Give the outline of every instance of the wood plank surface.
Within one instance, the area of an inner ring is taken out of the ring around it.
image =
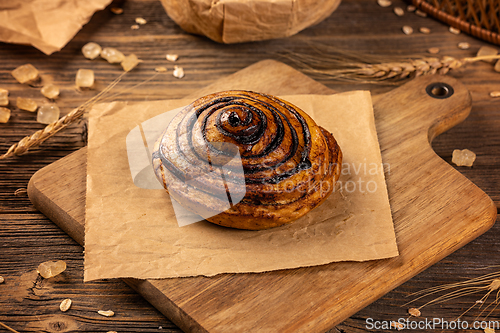
[[[392,7],[382,8],[373,0],[344,0],[336,11],[324,21],[289,38],[253,43],[221,45],[202,37],[186,34],[170,20],[157,0],[113,1],[112,6],[124,7],[123,15],[114,15],[108,8],[95,14],[92,18],[62,51],[47,57],[33,47],[0,43],[0,87],[9,90],[12,115],[8,124],[0,124],[0,154],[24,137],[44,127],[35,121],[34,114],[15,109],[16,96],[31,97],[40,103],[45,102],[37,87],[21,85],[12,78],[10,71],[22,64],[31,63],[39,69],[43,80],[60,85],[61,95],[57,102],[63,115],[93,96],[120,74],[121,69],[102,60],[89,61],[81,56],[80,49],[88,40],[115,47],[126,53],[136,53],[144,62],[126,76],[115,91],[119,91],[150,78],[156,66],[166,66],[170,71],[113,99],[120,100],[149,100],[181,98],[260,60],[270,58],[283,61],[298,69],[295,63],[281,56],[286,50],[316,56],[314,45],[323,44],[355,54],[378,55],[385,59],[393,55],[407,57],[419,54],[428,55],[427,48],[438,47],[442,56],[466,57],[473,56],[481,46],[492,45],[464,34],[452,35],[446,25],[429,17],[424,18],[408,12],[400,18],[392,12],[395,6],[406,8],[407,2],[394,0]],[[20,331],[69,332],[90,332],[114,330],[121,332],[181,332],[178,328],[121,281],[107,281],[82,284],[83,248],[35,209],[25,194],[13,194],[17,189],[26,189],[29,180],[36,171],[86,146],[86,121],[81,121],[50,139],[41,147],[24,156],[0,161],[0,273],[6,280],[0,287],[0,321]],[[500,203],[500,118],[498,99],[490,98],[489,91],[500,90],[500,78],[489,63],[478,62],[447,74],[457,78],[471,91],[473,103],[471,113],[465,121],[434,139],[432,145],[437,155],[487,193],[498,207]],[[498,222],[492,229],[336,326],[331,332],[367,332],[366,319],[393,320],[407,317],[408,306],[420,306],[437,295],[429,297],[407,306],[403,304],[414,298],[411,294],[429,287],[462,281],[498,271],[499,227]],[[34,280],[29,282],[23,275],[33,271],[42,260],[63,259],[69,263],[65,281],[50,289]],[[481,292],[422,309],[422,318],[457,318],[484,294]],[[375,95],[393,90],[395,86],[354,82],[345,82],[315,74],[314,79],[337,91],[368,89]],[[90,68],[96,71],[97,85],[95,90],[78,91],[74,86],[74,76],[78,68]],[[473,168],[457,167],[451,163],[451,153],[457,149],[469,148],[478,155]],[[187,76],[179,80],[170,75],[173,65],[163,58],[167,52],[180,54],[177,64],[184,67]],[[68,296],[77,300],[71,312],[62,315],[57,306],[58,301]],[[486,317],[477,307],[461,317],[469,322]],[[116,310],[115,318],[104,318],[94,313],[103,306]],[[138,30],[129,29],[139,15],[149,22]],[[403,25],[413,26],[415,33],[406,36],[400,31]],[[457,47],[458,42],[468,42],[471,48],[463,51]],[[500,319],[500,310],[496,308],[487,318]],[[429,27],[431,34],[418,33],[418,27]],[[44,297],[33,297],[33,292]]]
[[[432,138],[465,119],[471,109],[471,99],[466,87],[454,79],[436,76],[428,76],[416,79],[399,88],[375,98],[374,109],[377,129],[382,152],[383,163],[389,167],[386,177],[400,255],[396,258],[362,263],[346,262],[314,267],[257,274],[225,274],[210,278],[202,277],[142,281],[128,279],[124,280],[158,309],[186,332],[231,332],[235,331],[322,332],[338,323],[406,280],[486,231],[496,220],[496,208],[489,197],[437,156],[429,146]],[[84,199],[86,157],[84,151],[71,155],[37,172],[29,183],[28,192],[35,206],[83,245],[84,221],[81,211]],[[289,67],[274,61],[262,61],[215,83],[198,93],[194,97],[217,91],[231,89],[251,89],[272,94],[292,94],[301,91],[324,91],[328,90]],[[447,98],[430,94],[428,87],[446,85],[454,92]],[[302,82],[298,89],[286,82]],[[74,219],[71,212],[78,212],[78,220]],[[408,161],[421,160],[418,166]],[[266,78],[272,72],[272,79]]]

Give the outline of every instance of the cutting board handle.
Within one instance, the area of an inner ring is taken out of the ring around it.
[[[417,136],[429,144],[435,137],[466,119],[470,112],[472,104],[472,100],[468,89],[459,81],[451,77],[443,75],[429,75],[419,77],[389,92],[373,97],[374,109],[378,132],[387,130],[387,126],[401,129],[401,139],[410,136]]]

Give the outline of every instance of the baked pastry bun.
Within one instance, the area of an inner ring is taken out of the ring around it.
[[[172,198],[188,209],[215,224],[234,228],[256,230],[276,227],[296,220],[320,204],[330,195],[340,174],[342,162],[342,152],[332,134],[316,124],[311,117],[297,107],[277,97],[249,91],[226,91],[202,97],[180,111],[170,122],[155,144],[152,159],[155,174]]]

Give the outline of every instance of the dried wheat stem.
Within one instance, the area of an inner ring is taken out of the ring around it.
[[[412,59],[405,62],[394,62],[375,64],[361,64],[359,69],[353,72],[354,75],[364,76],[368,78],[384,80],[393,78],[402,79],[406,78],[412,75],[416,76],[438,74],[445,74],[454,69],[461,67],[466,63],[470,61],[461,60],[446,56],[441,58],[429,57],[418,59]]]
[[[488,55],[486,56],[479,56],[466,58],[462,59],[463,61],[468,62],[475,62],[485,60],[495,60],[500,59],[500,55]]]
[[[458,318],[462,317],[479,304],[479,308],[481,309],[488,299],[490,295],[495,292],[496,296],[494,301],[484,307],[477,317],[478,319],[480,317],[489,310],[485,318],[487,318],[500,304],[500,272],[494,272],[476,278],[456,283],[438,286],[426,289],[413,294],[414,295],[420,295],[419,297],[403,305],[405,306],[427,296],[443,291],[452,289],[452,290],[427,302],[417,309],[421,309],[429,305],[434,304],[442,303],[461,297],[468,295],[476,294],[477,292],[484,291],[486,292],[479,301],[477,301],[464,311]],[[478,61],[476,58],[474,61]]]
[[[5,324],[1,322],[0,321],[0,326],[11,332],[15,333],[19,333],[18,331],[13,329]]]
[[[483,60],[491,60],[500,59],[500,55],[493,56],[482,56],[457,59],[453,57],[445,56],[441,58],[433,57],[426,57],[390,62],[371,63],[361,62],[347,62],[336,64],[342,66],[337,68],[330,68],[322,66],[319,69],[305,63],[312,59],[302,59],[298,58],[293,60],[303,66],[305,72],[329,76],[335,78],[358,82],[369,83],[383,82],[388,84],[388,80],[393,82],[411,77],[416,77],[424,75],[441,74],[445,74],[452,70],[457,69],[467,64]],[[314,63],[318,64],[315,60]]]
[[[25,153],[31,148],[39,145],[49,138],[51,137],[61,130],[65,128],[77,120],[80,119],[85,112],[85,107],[81,106],[60,119],[59,120],[48,125],[42,130],[37,131],[31,135],[25,137],[17,143],[11,146],[5,154],[0,156],[0,159],[4,159],[10,157],[14,155],[20,155]]]
[[[90,99],[80,106],[58,120],[46,126],[44,129],[37,131],[31,135],[25,137],[17,143],[16,143],[9,148],[6,153],[0,156],[0,160],[8,158],[17,155],[21,155],[27,152],[30,148],[37,147],[49,138],[76,121],[84,115],[87,109],[93,105],[118,84],[125,73],[123,73],[109,85],[98,94]]]

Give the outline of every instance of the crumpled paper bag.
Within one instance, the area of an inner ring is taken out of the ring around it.
[[[86,0],[82,1],[76,0],[9,0],[0,2],[0,41],[10,43],[31,45],[48,55],[60,50],[64,47],[89,20],[96,11],[104,9],[113,0]]]
[[[202,35],[221,43],[234,43],[263,40],[287,37],[293,35],[310,26],[319,23],[330,15],[340,5],[340,0],[327,0],[321,1],[311,0],[174,0],[161,0],[167,13],[181,28],[190,33]]]
[[[364,261],[398,256],[398,252],[386,186],[384,172],[390,172],[390,167],[383,166],[374,121],[370,92],[357,91],[333,95],[297,95],[280,97],[296,105],[312,116],[318,124],[333,133],[344,153],[343,170],[337,188],[322,204],[291,224],[266,230],[253,231],[224,228],[202,220],[182,226],[178,221],[179,215],[165,190],[142,188],[135,185],[130,162],[142,154],[148,160],[156,136],[146,131],[147,124],[158,116],[190,104],[192,100],[151,101],[132,104],[117,102],[96,105],[89,113],[89,132],[87,172],[84,281],[105,278],[133,277],[142,279],[184,277],[201,275],[210,276],[222,273],[236,273],[261,272],[325,264],[337,261]],[[133,132],[140,128],[139,140],[142,148],[130,155],[127,151],[127,142]],[[157,124],[160,132],[168,124]]]

